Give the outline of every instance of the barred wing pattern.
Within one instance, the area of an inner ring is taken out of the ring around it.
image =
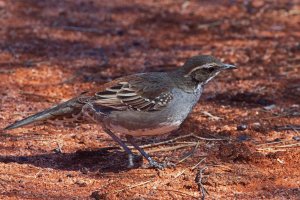
[[[172,93],[168,91],[150,91],[157,88],[144,88],[140,85],[133,85],[125,81],[121,81],[116,84],[110,87],[103,91],[96,93],[94,103],[97,105],[108,107],[118,110],[125,110],[148,111],[146,112],[153,111],[157,111],[168,105],[168,104],[173,98]]]

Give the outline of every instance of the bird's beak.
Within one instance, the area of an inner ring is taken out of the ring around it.
[[[222,67],[222,69],[236,69],[238,68],[234,65],[228,64],[223,64]]]

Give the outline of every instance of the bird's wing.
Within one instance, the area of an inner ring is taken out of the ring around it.
[[[170,88],[172,89],[172,85],[169,81],[165,81],[165,77],[161,74],[155,75],[149,73],[143,75],[143,74],[136,76],[130,76],[118,79],[103,85],[101,88],[98,88],[97,92],[85,92],[74,98],[38,113],[16,122],[6,127],[6,130],[17,128],[36,122],[61,119],[72,119],[78,115],[80,116],[82,109],[85,104],[90,103],[99,107],[106,108],[110,110],[126,110],[151,111],[157,111],[168,105],[168,104],[173,98]]]
[[[105,87],[101,91],[97,91],[92,101],[94,105],[107,107],[116,110],[125,110],[150,111],[157,111],[168,105],[168,104],[173,98],[171,90],[172,84],[168,81],[164,81],[164,76],[152,76],[148,74],[146,75],[141,74],[140,76],[128,77],[122,79],[118,79],[112,82]]]

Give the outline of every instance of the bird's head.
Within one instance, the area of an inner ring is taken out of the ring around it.
[[[237,68],[233,65],[222,63],[221,61],[214,57],[209,55],[202,55],[198,56],[195,56],[188,59],[185,63],[181,69],[183,70],[184,77],[190,78],[195,81],[202,85],[207,83],[208,82],[220,73],[221,71],[229,69],[233,69]]]

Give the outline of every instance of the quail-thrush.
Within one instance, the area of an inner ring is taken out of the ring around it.
[[[133,153],[121,139],[115,133],[121,134],[125,135],[127,141],[133,145],[149,162],[150,166],[161,169],[163,165],[155,161],[142,149],[134,142],[134,137],[159,135],[167,133],[178,128],[192,110],[199,99],[205,85],[212,79],[222,71],[226,69],[234,69],[235,66],[223,63],[214,57],[206,55],[191,57],[182,67],[170,72],[153,72],[136,74],[119,78],[103,85],[97,88],[96,92],[86,92],[70,100],[36,114],[35,114],[6,127],[6,130],[12,129],[36,122],[61,119],[78,119],[85,116],[101,125],[107,134],[108,134],[129,154],[129,166],[133,167]]]

